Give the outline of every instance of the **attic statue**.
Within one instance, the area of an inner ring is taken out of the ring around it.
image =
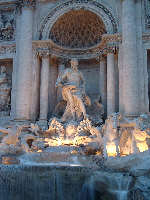
[[[86,99],[85,88],[84,81],[82,73],[78,70],[78,60],[76,59],[72,59],[71,62],[71,68],[64,70],[64,72],[59,75],[56,83],[56,87],[61,87],[62,89],[62,95],[63,99],[67,102],[67,105],[64,113],[62,117],[62,121],[75,120],[73,121],[79,120],[83,118],[85,119],[86,117],[86,111],[84,103]]]

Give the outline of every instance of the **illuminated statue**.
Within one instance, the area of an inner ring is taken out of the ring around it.
[[[82,116],[85,120],[86,116],[86,111],[84,103],[86,97],[85,90],[84,80],[82,74],[78,69],[78,60],[76,59],[72,59],[71,62],[71,68],[67,69],[62,73],[59,76],[56,83],[56,87],[62,87],[62,94],[63,98],[67,103],[67,105],[64,113],[62,119],[62,121],[65,121],[73,119],[74,120],[79,120]]]

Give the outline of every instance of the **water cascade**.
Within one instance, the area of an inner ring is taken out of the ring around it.
[[[115,173],[100,171],[95,171],[95,169],[91,169],[84,167],[54,166],[18,166],[16,165],[8,166],[0,165],[0,199],[8,200],[12,200],[12,196],[16,200],[27,200],[25,199],[32,200],[88,200],[99,200],[105,198],[119,200],[127,200],[128,189],[132,179],[128,174]]]

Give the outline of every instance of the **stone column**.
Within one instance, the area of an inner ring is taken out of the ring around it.
[[[60,62],[58,65],[58,76],[61,75],[62,71],[63,72],[65,68],[65,62]],[[62,90],[59,86],[57,89],[57,102],[59,103],[62,99]]]
[[[36,121],[39,116],[40,102],[40,71],[41,65],[40,58],[37,52],[36,47],[35,47],[33,51],[33,56],[32,73],[32,95],[31,112],[31,117],[32,121]]]
[[[11,119],[14,119],[16,115],[16,102],[17,86],[17,74],[18,68],[19,54],[19,50],[17,49],[19,45],[20,32],[21,18],[20,14],[20,10],[17,6],[16,8],[16,53],[13,59],[13,65],[12,80],[12,84],[11,99],[11,111],[10,116],[11,114]]]
[[[50,73],[49,88],[49,98],[50,102],[49,103],[49,112],[50,110],[49,114],[53,114],[53,113],[55,109],[56,104],[57,106],[57,92],[56,83],[58,75],[58,65],[57,60],[54,59],[56,58],[51,58],[50,61]]]
[[[115,66],[114,53],[112,52],[108,52],[107,57],[107,116],[108,116],[115,112]]]
[[[107,110],[107,70],[106,59],[105,57],[101,57],[100,60],[100,83],[99,81],[100,85],[100,94],[102,102],[103,106],[104,104],[104,110],[106,114]]]
[[[47,120],[48,110],[48,99],[49,83],[49,68],[50,66],[49,61],[50,63],[49,58],[49,53],[44,53],[42,57],[41,75],[41,79],[40,92],[40,120]]]
[[[122,115],[124,112],[124,95],[123,97],[124,93],[124,89],[123,87],[124,83],[123,85],[124,80],[124,76],[123,61],[123,55],[122,48],[122,44],[119,44],[118,60],[119,77],[119,111]]]
[[[122,38],[123,54],[123,58],[124,78],[123,86],[124,90],[124,111],[126,116],[137,116],[139,113],[140,108],[139,105],[139,96],[140,94],[138,93],[139,85],[138,76],[139,76],[138,72],[137,59],[136,38],[136,30],[135,11],[136,13],[135,6],[135,0],[122,0]]]
[[[20,36],[17,43],[16,44],[16,48],[17,58],[19,57],[18,61],[17,62],[17,82],[16,101],[16,108],[15,119],[20,120],[30,120],[31,118],[31,111],[30,109],[31,101],[32,73],[32,38],[33,18],[33,9],[34,1],[29,1],[23,0],[22,4],[22,9],[20,19],[20,27],[16,27],[20,29]]]

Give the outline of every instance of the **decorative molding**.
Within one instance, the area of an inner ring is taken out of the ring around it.
[[[102,37],[102,41],[97,45],[91,48],[83,49],[74,49],[64,48],[57,45],[51,40],[43,41],[33,41],[33,48],[37,50],[37,52],[42,52],[43,50],[43,55],[45,50],[45,49],[49,49],[49,53],[57,57],[66,58],[68,59],[71,58],[86,59],[98,57],[103,54],[107,54],[109,52],[107,51],[112,51],[115,53],[118,48],[120,41],[121,36],[119,34],[107,35],[109,34],[104,34]]]
[[[143,34],[142,38],[144,42],[150,41],[150,33],[147,33]]]
[[[37,55],[42,58],[45,57],[43,58],[48,57],[50,56],[50,52],[49,48],[38,48],[37,51]]]
[[[80,49],[89,48],[93,46],[98,44],[101,40],[102,35],[107,32],[106,31],[105,26],[102,20],[94,13],[90,11],[82,9],[78,10],[72,10],[66,13],[59,18],[53,26],[50,32],[49,37],[54,43],[65,48]]]
[[[150,0],[144,0],[144,4],[145,14],[145,27],[148,29],[150,29]]]
[[[117,45],[107,45],[107,47],[103,49],[103,54],[107,55],[107,54],[111,53],[116,54],[118,52],[119,48],[119,46]]]
[[[17,10],[21,11],[22,6],[23,7],[28,8],[35,8],[36,4],[36,0],[18,0],[16,4]]]
[[[117,33],[115,34],[105,34],[102,36],[102,40],[107,43],[110,42],[108,43],[115,42],[121,42],[122,41],[122,37],[121,34]]]
[[[16,44],[14,43],[12,44],[1,44],[0,47],[0,56],[10,54],[15,54],[16,52]]]
[[[36,0],[40,3],[51,2],[59,2],[61,0]]]
[[[106,62],[106,55],[102,54],[100,56],[96,58],[98,62]]]
[[[117,51],[122,40],[121,38],[121,34],[104,34],[102,37],[102,41],[96,46],[92,48],[89,49],[79,50],[65,49],[60,47],[55,44],[50,40],[44,40],[46,41],[41,40],[35,41],[32,42],[33,46],[33,51],[37,56],[52,55],[53,55],[60,58],[60,59],[64,59],[77,58],[81,59],[96,58],[102,55],[106,55],[110,51],[114,53]],[[15,54],[16,52],[16,46],[15,42],[11,43],[1,43],[0,46],[0,55]],[[150,34],[143,34],[143,42],[145,42],[150,41]]]
[[[41,26],[39,32],[39,39],[42,40],[46,40],[49,38],[49,34],[52,27],[59,17],[73,9],[78,10],[83,9],[88,10],[96,14],[101,18],[105,26],[106,30],[108,34],[112,34],[117,33],[118,29],[118,24],[117,26],[116,20],[108,8],[107,8],[102,4],[97,1],[93,0],[67,0],[62,3],[58,4],[53,10],[51,10],[47,17],[41,22]]]

